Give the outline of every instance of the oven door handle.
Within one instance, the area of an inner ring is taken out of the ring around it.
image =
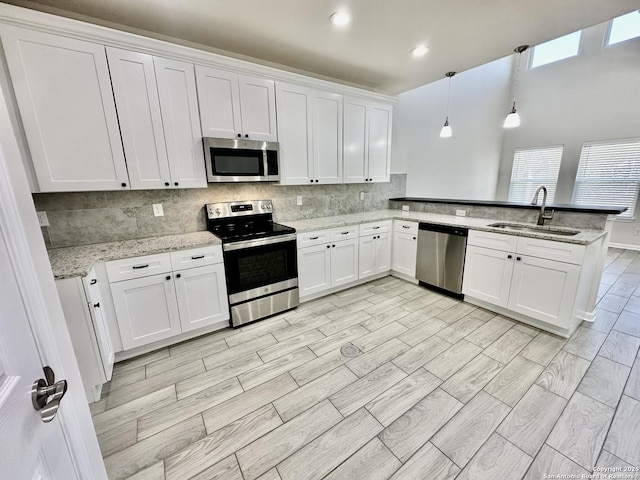
[[[223,245],[223,251],[230,251],[247,248],[263,246],[280,243],[291,241],[296,239],[296,234],[294,233],[289,234],[253,240],[248,240],[230,243]]]

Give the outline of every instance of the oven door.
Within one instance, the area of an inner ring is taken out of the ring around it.
[[[288,234],[280,236],[261,239],[230,243],[223,246],[227,286],[230,304],[234,304],[255,298],[298,287],[296,234]]]

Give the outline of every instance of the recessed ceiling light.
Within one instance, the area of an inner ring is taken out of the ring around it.
[[[411,52],[412,56],[417,57],[421,57],[428,53],[431,49],[426,45],[422,44],[417,46],[411,50]]]
[[[335,26],[339,27],[343,27],[347,25],[351,22],[352,18],[351,14],[345,11],[339,11],[332,14],[330,18],[331,23]]]

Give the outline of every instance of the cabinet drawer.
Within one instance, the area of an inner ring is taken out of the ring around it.
[[[302,233],[297,234],[297,245],[298,249],[306,247],[313,246],[325,243],[331,242],[331,236],[332,230],[329,229],[325,230]]]
[[[171,265],[174,271],[201,266],[210,265],[223,262],[222,245],[216,245],[193,249],[173,252],[170,253]]]
[[[519,254],[574,264],[581,265],[583,261],[585,246],[576,244],[524,237],[518,237],[517,252]]]
[[[358,237],[358,227],[356,224],[355,226],[345,227],[338,228],[331,231],[330,240],[333,241],[337,241],[350,239]]]
[[[376,222],[361,224],[359,228],[359,235],[362,236],[370,235],[387,232],[391,231],[391,220]]]
[[[401,233],[418,234],[418,222],[408,221],[394,220],[394,231]]]
[[[110,283],[131,279],[145,277],[156,274],[171,272],[172,270],[170,257],[169,253],[158,254],[106,262],[105,266]]]
[[[498,250],[514,252],[517,246],[518,238],[517,236],[481,231],[475,230],[471,230],[470,229],[467,244]]]

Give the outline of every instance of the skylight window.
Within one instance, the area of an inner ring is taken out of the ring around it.
[[[640,11],[635,11],[630,13],[613,19],[611,23],[607,45],[610,45],[622,42],[633,38],[640,37]]]
[[[581,36],[582,31],[578,31],[544,43],[534,47],[532,57],[530,68],[534,68],[540,66],[561,60],[578,55]]]

